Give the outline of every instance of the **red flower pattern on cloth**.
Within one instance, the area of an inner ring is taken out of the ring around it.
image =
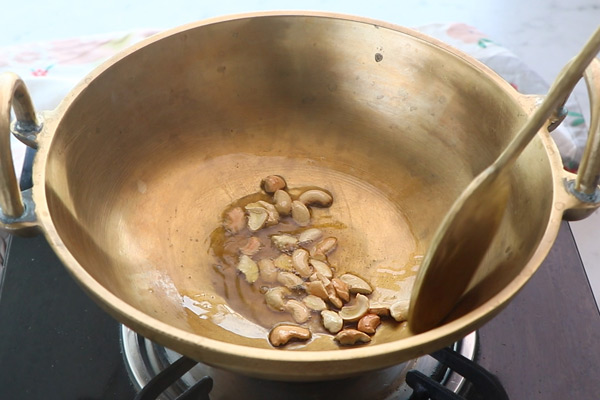
[[[486,38],[486,35],[481,32],[475,28],[466,24],[462,23],[456,23],[449,26],[446,32],[450,37],[461,40],[465,43],[478,43],[482,39]]]
[[[495,42],[487,38],[485,34],[473,27],[463,23],[456,23],[451,25],[447,28],[446,33],[449,37],[460,40],[464,43],[469,44],[477,44],[479,47],[484,49]]]
[[[28,64],[32,63],[40,59],[40,53],[35,51],[30,50],[21,52],[14,57],[14,60],[19,63]]]
[[[98,39],[94,40],[78,38],[51,42],[48,53],[51,58],[55,59],[58,64],[63,64],[67,65],[76,64],[87,64],[99,60],[108,58],[114,54],[128,43],[132,35],[127,34],[121,37],[109,39]]]
[[[99,59],[108,57],[114,53],[114,50],[105,47],[104,45],[110,41],[106,40],[91,40],[71,39],[52,42],[48,50],[48,55],[59,64],[84,64],[92,62]]]
[[[48,67],[44,69],[40,68],[34,69],[31,70],[32,75],[38,77],[47,76],[48,73],[52,66],[48,66]]]
[[[0,68],[9,68],[22,74],[23,68],[34,77],[44,77],[57,74],[56,72],[48,73],[55,65],[59,75],[71,73],[77,74],[81,71],[88,71],[94,68],[98,64],[112,56],[119,51],[158,32],[157,30],[141,30],[117,34],[101,35],[79,38],[46,42],[35,42],[23,45],[3,48],[0,54]]]

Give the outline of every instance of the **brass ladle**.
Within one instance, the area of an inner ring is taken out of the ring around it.
[[[445,319],[456,305],[475,274],[499,227],[505,211],[510,191],[508,172],[510,168],[524,149],[557,110],[559,115],[564,112],[563,105],[585,70],[600,50],[600,27],[594,33],[582,50],[563,69],[553,84],[544,100],[497,159],[473,180],[455,202],[445,217],[434,236],[416,278],[411,296],[408,323],[412,332],[420,333],[436,327]]]

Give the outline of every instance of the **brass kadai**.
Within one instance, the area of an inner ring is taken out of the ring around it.
[[[328,13],[254,13],[208,20],[161,33],[126,50],[94,70],[53,110],[36,115],[23,84],[14,74],[3,75],[0,82],[0,200],[2,228],[20,235],[41,230],[72,276],[109,314],[148,338],[199,361],[249,375],[272,379],[304,381],[340,378],[393,365],[438,349],[468,334],[498,313],[530,278],[551,248],[562,218],[583,219],[600,205],[593,177],[598,175],[598,73],[590,69],[588,83],[594,107],[590,138],[580,178],[563,170],[560,155],[547,130],[543,128],[522,154],[509,174],[511,194],[499,231],[483,263],[452,315],[439,327],[414,335],[403,325],[382,325],[369,345],[340,350],[325,334],[296,349],[273,349],[265,339],[264,328],[252,321],[252,305],[233,300],[213,270],[214,260],[209,251],[211,234],[219,225],[224,205],[257,190],[262,176],[283,174],[291,187],[316,185],[329,189],[336,200],[327,218],[336,221],[340,249],[331,258],[341,271],[351,270],[388,294],[408,297],[415,272],[440,221],[467,184],[497,157],[543,97],[521,95],[488,68],[450,46],[411,30],[374,20]],[[11,129],[23,141],[38,148],[33,167],[33,190],[20,194],[14,177],[9,145],[9,120],[11,104],[16,116]]]

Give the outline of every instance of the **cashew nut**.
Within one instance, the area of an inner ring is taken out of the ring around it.
[[[400,300],[394,303],[390,307],[390,314],[395,321],[401,322],[406,321],[408,317],[409,303],[409,299],[403,299],[405,300]]]
[[[233,234],[238,233],[243,230],[246,225],[246,219],[245,214],[241,207],[235,207],[226,213],[223,223],[224,228]]]
[[[341,308],[345,305],[344,304],[341,299],[334,294],[329,294],[329,296],[328,298],[330,303],[336,308]]]
[[[342,329],[343,325],[343,320],[338,313],[330,310],[322,310],[321,314],[323,325],[329,332],[333,334],[338,333]]]
[[[339,315],[346,321],[352,322],[357,321],[361,318],[368,312],[369,308],[369,299],[365,296],[361,294],[357,294],[354,304],[345,306],[340,309]]]
[[[337,295],[342,301],[346,302],[350,301],[350,297],[349,288],[347,284],[340,279],[338,278],[333,278],[331,281]]]
[[[309,257],[309,253],[304,249],[295,249],[292,255],[292,261],[294,269],[300,276],[304,278],[308,278],[312,273],[312,267],[310,266],[308,261]]]
[[[335,288],[330,280],[317,272],[317,277],[323,284],[327,293],[328,299],[332,305],[338,308],[342,308],[343,304],[342,300],[338,297]]]
[[[335,292],[334,288],[333,291],[327,287],[326,288],[328,292],[328,299],[333,306],[339,309],[343,307],[343,303],[341,299],[339,298]]]
[[[271,226],[276,225],[279,221],[279,214],[274,205],[265,201],[261,200],[257,202],[267,211],[267,215],[266,226]]]
[[[375,314],[366,314],[358,321],[357,330],[361,331],[370,335],[375,334],[377,327],[381,324],[381,320],[379,316]]]
[[[333,278],[333,272],[332,270],[326,262],[314,258],[310,258],[308,262],[314,268],[315,272],[316,272],[329,279]]]
[[[283,215],[289,215],[291,212],[292,200],[289,194],[283,190],[278,190],[274,193],[273,198],[275,202],[275,207],[278,212]]]
[[[276,311],[285,311],[285,300],[287,296],[291,295],[291,291],[288,288],[279,286],[280,287],[275,287],[268,289],[265,295],[265,301],[267,305],[271,310]]]
[[[306,288],[307,286],[307,291],[308,293],[316,296],[324,300],[328,300],[329,297],[324,285],[322,281],[318,280],[314,281],[312,281],[307,283]]]
[[[337,245],[337,240],[334,236],[325,238],[315,245],[312,252],[312,256],[319,259],[323,258],[329,254],[334,251]]]
[[[304,282],[301,278],[294,274],[290,272],[284,271],[278,272],[277,280],[279,283],[290,289],[295,289],[304,288]]]
[[[302,299],[302,302],[310,309],[316,311],[320,311],[324,310],[328,307],[327,306],[323,299],[317,296],[313,295],[308,295]]]
[[[259,275],[259,271],[257,263],[248,256],[246,255],[241,255],[238,263],[237,268],[240,272],[244,274],[246,281],[251,284],[257,280]]]
[[[292,271],[293,267],[292,257],[286,254],[280,254],[274,261],[274,265],[279,269],[285,271]]]
[[[305,245],[313,242],[321,238],[322,236],[322,231],[316,228],[310,228],[300,233],[299,237],[298,238],[299,242],[301,245]]]
[[[265,282],[270,283],[275,282],[277,279],[278,270],[274,263],[272,259],[262,259],[258,261],[259,275]]]
[[[354,345],[360,343],[367,343],[371,341],[370,336],[363,332],[353,329],[344,329],[337,334],[334,338],[340,345]]]
[[[269,335],[269,342],[274,346],[280,346],[284,345],[293,340],[300,341],[306,341],[310,339],[312,335],[309,329],[295,325],[287,324],[276,325],[270,332]]]
[[[298,244],[298,239],[291,235],[287,234],[280,234],[271,236],[271,240],[275,247],[282,252],[290,253],[296,249]]]
[[[376,302],[370,302],[369,313],[371,314],[375,314],[381,316],[389,316],[390,314],[390,305],[386,303]]]
[[[257,203],[251,203],[247,205],[246,204],[245,208],[248,214],[248,222],[247,224],[250,231],[254,232],[259,230],[264,227],[266,222],[268,218],[268,213],[266,209]]]
[[[259,239],[257,237],[251,236],[247,241],[244,245],[244,246],[240,248],[240,252],[243,254],[250,256],[254,255],[259,251],[261,247],[261,243]]]
[[[270,175],[262,179],[260,187],[267,193],[272,194],[278,190],[282,190],[286,188],[287,184],[284,178],[278,175]]]
[[[305,226],[309,224],[311,216],[309,210],[304,203],[297,200],[292,201],[291,211],[293,220],[297,224],[301,226]]]
[[[310,311],[306,305],[301,302],[297,300],[292,299],[287,301],[285,305],[285,310],[290,313],[295,322],[300,323],[304,323],[310,319]]]
[[[299,196],[298,200],[306,205],[322,207],[328,207],[332,205],[333,200],[332,196],[323,190],[313,189],[306,191]]]
[[[361,278],[355,275],[347,273],[341,276],[340,275],[340,279],[348,285],[350,293],[371,294],[373,290],[367,282]]]

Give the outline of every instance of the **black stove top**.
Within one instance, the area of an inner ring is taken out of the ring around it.
[[[4,286],[0,294],[0,399],[94,400],[117,399],[133,399],[136,393],[127,373],[121,353],[119,324],[95,304],[70,277],[43,237],[25,239],[14,237],[9,248]]]

